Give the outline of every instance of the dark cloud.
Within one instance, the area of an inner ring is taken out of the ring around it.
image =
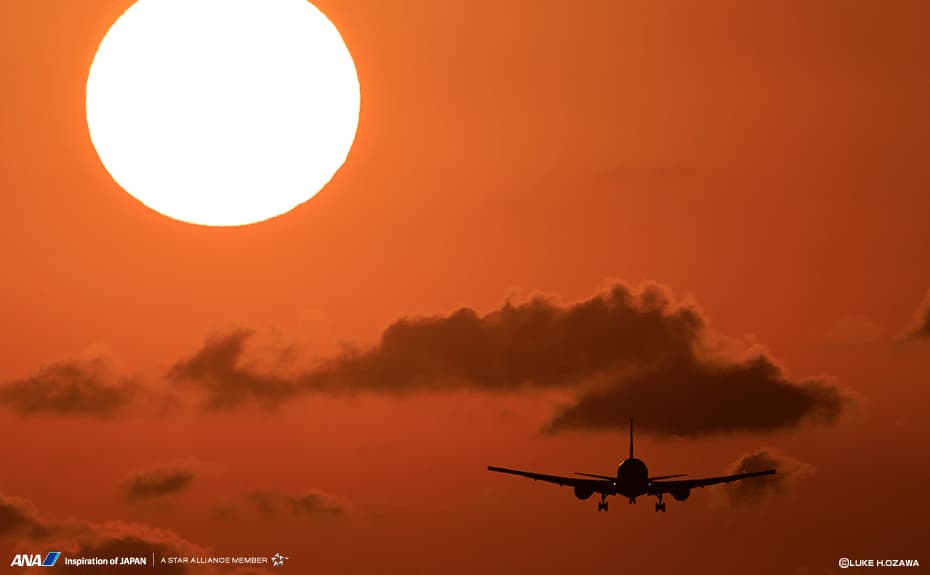
[[[41,538],[50,535],[53,531],[53,527],[44,520],[40,518],[36,509],[30,502],[19,498],[0,495],[0,537],[11,536],[20,536],[32,539]]]
[[[930,338],[930,292],[929,290],[921,305],[916,312],[914,320],[906,335],[906,339],[910,341],[926,340]]]
[[[483,316],[467,308],[448,316],[400,320],[386,329],[378,345],[366,351],[351,351],[327,361],[301,378],[302,387],[314,391],[336,390],[398,392],[465,387],[484,391],[511,391],[524,388],[562,387],[579,389],[577,401],[557,413],[547,428],[550,432],[571,429],[625,429],[632,415],[644,430],[665,434],[696,435],[737,431],[762,431],[795,426],[804,421],[832,424],[854,400],[845,391],[823,379],[790,380],[776,362],[761,351],[744,358],[724,351],[720,339],[710,332],[702,313],[692,304],[674,304],[666,289],[651,284],[636,290],[619,283],[596,297],[565,306],[539,296],[521,304],[510,303]]]
[[[777,470],[776,474],[723,485],[729,502],[736,505],[760,503],[772,497],[781,497],[793,495],[798,483],[815,472],[813,466],[790,457],[777,454],[763,448],[742,457],[731,465],[729,473],[737,474],[764,470],[773,468]]]
[[[0,496],[0,538],[17,538],[33,541],[42,541],[46,548],[59,550],[74,556],[135,556],[152,558],[152,552],[157,556],[184,556],[207,554],[204,549],[180,537],[172,531],[134,523],[114,522],[93,522],[55,519],[43,517],[30,502],[14,497]],[[158,572],[179,575],[191,572],[185,565],[158,565]],[[198,573],[210,574],[214,571],[198,569]],[[139,567],[125,568],[125,572],[134,572]],[[120,568],[107,570],[116,573],[122,572]]]
[[[603,295],[565,307],[540,296],[520,304],[507,303],[501,308],[483,316],[466,307],[448,316],[406,318],[393,323],[384,332],[378,345],[368,350],[351,349],[294,378],[263,375],[241,363],[251,330],[238,330],[210,338],[194,356],[175,365],[169,374],[175,379],[193,381],[206,391],[211,407],[234,406],[250,399],[271,403],[308,391],[335,393],[366,391],[389,393],[448,390],[466,387],[486,391],[511,391],[528,387],[567,387],[601,374],[612,373],[638,363],[660,361],[664,357],[684,353],[702,326],[701,319],[692,308],[669,309],[663,290],[653,286],[636,295],[620,284]]]
[[[190,486],[196,475],[192,469],[175,466],[157,468],[136,474],[128,478],[124,483],[124,490],[126,498],[131,501],[135,501],[165,497],[180,493]]]
[[[304,393],[348,394],[362,392],[397,394],[467,389],[486,392],[506,392],[558,388],[574,390],[577,400],[557,413],[547,430],[625,428],[630,415],[640,421],[643,429],[659,433],[690,435],[734,431],[761,431],[795,426],[802,422],[832,423],[854,402],[849,395],[826,379],[791,380],[780,366],[764,352],[734,354],[723,349],[733,344],[710,331],[700,310],[691,303],[674,303],[665,288],[651,283],[637,289],[617,283],[597,296],[567,305],[541,295],[518,303],[511,301],[484,315],[465,307],[449,315],[400,319],[387,327],[376,345],[366,349],[351,348],[291,377],[260,373],[243,360],[250,331],[239,330],[209,339],[199,352],[170,370],[173,378],[193,382],[205,392],[210,407],[231,407],[250,401],[272,405]]]
[[[195,556],[208,554],[204,549],[183,539],[172,531],[154,528],[148,526],[130,523],[113,522],[100,524],[87,524],[85,531],[63,546],[73,555],[78,556],[112,557],[118,556],[147,557],[150,562],[154,553],[157,562],[163,557]],[[196,570],[184,564],[159,564],[156,567],[157,572],[172,575],[181,575],[194,572]],[[195,572],[210,574],[216,570],[198,568]],[[125,572],[135,572],[141,567],[124,567]],[[107,572],[121,572],[119,568]]]
[[[301,494],[293,494],[274,489],[253,490],[243,495],[236,501],[214,508],[213,517],[218,520],[227,521],[236,521],[249,520],[257,516],[267,519],[283,520],[288,519],[309,520],[341,517],[347,514],[352,507],[345,497],[334,495],[318,489],[310,489]]]
[[[345,514],[347,510],[347,504],[344,499],[319,490],[311,490],[299,495],[293,495],[279,491],[267,490],[249,492],[246,498],[250,507],[262,515],[269,518],[293,517],[300,518],[310,518],[335,517]]]
[[[139,392],[139,386],[131,379],[114,375],[108,360],[103,357],[71,358],[58,361],[42,367],[37,374],[25,379],[9,382],[0,386],[0,402],[17,412],[25,415],[44,414],[104,417],[112,416],[132,403]]]
[[[853,401],[852,397],[835,385],[816,379],[793,381],[786,378],[781,368],[764,354],[745,360],[699,359],[693,356],[619,380],[609,387],[582,394],[576,402],[559,410],[548,426],[548,432],[575,429],[625,429],[631,417],[635,418],[639,429],[660,434],[687,436],[744,431],[767,431],[796,426],[804,422],[833,423]]]
[[[234,407],[249,401],[256,401],[267,406],[275,405],[295,395],[298,391],[293,381],[283,377],[259,374],[253,366],[245,365],[243,359],[246,343],[253,334],[252,330],[240,329],[209,338],[201,349],[192,356],[175,364],[169,371],[169,377],[177,381],[193,383],[207,394],[207,406],[212,409],[222,409]]]
[[[508,301],[502,308],[483,315],[466,308],[447,316],[405,319],[395,322],[385,330],[378,345],[366,351],[350,351],[327,361],[301,378],[302,386],[313,391],[375,391],[391,393],[410,391],[468,388],[485,391],[504,392],[528,388],[569,387],[639,366],[660,363],[687,353],[703,326],[703,320],[694,308],[671,306],[663,289],[650,285],[637,294],[625,285],[617,285],[597,297],[565,306],[545,297],[536,297],[518,305]]]

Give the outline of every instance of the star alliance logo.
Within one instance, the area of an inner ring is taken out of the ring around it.
[[[277,553],[271,557],[273,567],[279,567],[284,565],[286,560],[289,558],[280,554],[281,553]]]

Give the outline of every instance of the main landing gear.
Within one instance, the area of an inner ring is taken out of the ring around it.
[[[599,512],[602,510],[606,512],[607,510],[608,512],[608,503],[606,500],[607,495],[602,493],[601,496],[601,501],[597,503],[597,508]]]
[[[655,505],[655,511],[658,512],[665,512],[666,510],[666,505],[662,500],[662,495],[660,494],[656,497],[658,497],[658,501]]]

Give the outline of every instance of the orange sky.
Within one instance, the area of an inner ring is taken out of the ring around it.
[[[164,392],[177,388],[165,371],[200,348],[207,337],[238,325],[254,329],[269,347],[290,347],[298,365],[329,357],[346,344],[369,346],[400,316],[445,315],[464,305],[488,313],[514,294],[547,293],[567,303],[591,297],[613,281],[659,281],[677,298],[692,297],[716,333],[765,346],[794,379],[825,375],[860,398],[859,405],[833,424],[688,439],[641,435],[637,450],[655,472],[714,474],[763,445],[813,466],[793,494],[759,506],[732,508],[711,488],[661,514],[616,502],[607,515],[563,489],[486,473],[487,463],[559,473],[611,471],[624,453],[624,434],[581,431],[543,437],[538,431],[566,398],[564,390],[487,394],[476,391],[297,398],[270,412],[249,404],[230,412],[205,413],[192,406],[104,418],[22,414],[2,405],[3,465],[0,495],[28,500],[46,517],[86,522],[124,521],[168,530],[187,541],[225,553],[291,553],[293,572],[359,573],[596,572],[623,567],[637,573],[832,573],[841,556],[915,558],[930,564],[919,530],[930,506],[927,409],[930,340],[902,341],[930,285],[930,75],[929,5],[924,2],[581,2],[319,0],[316,4],[339,28],[356,61],[363,95],[358,137],[344,167],[320,194],[293,212],[257,225],[219,230],[176,222],[145,208],[111,181],[89,141],[84,116],[84,82],[98,42],[131,0],[5,2],[0,9],[1,121],[0,192],[0,382],[22,382],[56,359],[106,352],[115,371]],[[316,488],[347,502],[340,517],[216,518],[216,510],[256,490],[296,493]],[[165,501],[137,504],[121,498],[120,483],[134,473],[166,464],[195,468],[190,488]],[[0,552],[33,552],[0,526]]]

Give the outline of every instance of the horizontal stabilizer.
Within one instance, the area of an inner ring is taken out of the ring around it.
[[[649,477],[648,480],[651,481],[667,479],[687,476],[687,474],[673,474],[671,475],[665,475],[661,476]]]
[[[610,481],[616,480],[616,477],[609,476],[597,474],[584,473],[580,472],[575,472],[576,475],[588,477],[599,478],[599,479],[612,480]]]

